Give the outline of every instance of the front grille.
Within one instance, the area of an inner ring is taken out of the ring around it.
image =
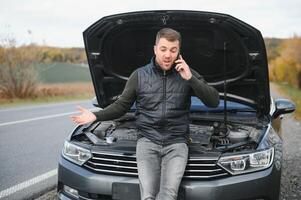
[[[130,176],[138,176],[136,159],[135,155],[128,155],[120,153],[92,152],[92,158],[85,163],[84,167],[96,173],[105,174],[110,174]],[[209,158],[194,157],[190,157],[187,164],[183,178],[192,179],[210,179],[224,177],[229,176],[229,173],[228,173],[217,165],[217,159]]]

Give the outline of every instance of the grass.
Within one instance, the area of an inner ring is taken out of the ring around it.
[[[301,90],[297,88],[287,84],[283,83],[277,83],[277,84],[283,93],[290,97],[293,102],[294,102],[296,106],[296,110],[295,110],[294,114],[296,118],[296,119],[301,120]]]
[[[37,93],[37,95],[35,98],[27,99],[3,99],[5,98],[0,99],[0,108],[12,107],[20,105],[41,104],[45,103],[58,102],[71,101],[80,100],[91,99],[95,96],[93,87],[92,83],[59,83],[55,84],[43,84],[39,85]]]
[[[38,72],[39,78],[42,83],[64,83],[83,82],[91,82],[91,78],[90,74],[89,69],[87,66],[78,64],[66,63],[51,63],[49,64],[38,64],[36,67]]]

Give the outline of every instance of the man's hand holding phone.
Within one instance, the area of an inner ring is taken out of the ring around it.
[[[180,54],[179,57],[175,62],[176,65],[175,68],[180,74],[183,79],[188,80],[192,77],[192,74],[189,67],[185,61]]]

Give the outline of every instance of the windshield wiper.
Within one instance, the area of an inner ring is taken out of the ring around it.
[[[201,110],[192,110],[191,113],[219,113],[223,112],[232,113],[245,112],[249,112],[254,113],[257,111],[253,109],[240,108],[236,109],[238,108],[234,108],[232,109],[227,109],[226,111],[223,109],[219,109],[205,110],[207,111]]]
[[[234,113],[241,112],[256,112],[256,110],[252,109],[227,109],[226,112]]]

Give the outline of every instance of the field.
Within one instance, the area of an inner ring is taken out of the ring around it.
[[[86,65],[77,64],[65,63],[52,63],[48,64],[40,64],[36,66],[41,83],[63,83],[82,82],[91,82],[91,78],[88,66]]]
[[[51,102],[55,102],[70,101],[76,100],[91,99],[95,96],[93,87],[92,83],[86,83],[80,82],[78,83],[65,83],[47,84],[43,84],[39,85],[37,93],[37,95],[35,98],[25,99],[20,99],[16,98],[12,99],[6,99],[0,98],[0,107],[10,107],[18,105],[35,104]]]
[[[65,101],[85,99],[91,99],[95,96],[90,74],[88,67],[85,65],[66,63],[52,63],[48,64],[40,64],[36,66],[37,71],[40,82],[37,88],[35,97],[27,99],[21,99],[17,98],[11,99],[0,98],[0,107],[10,107],[15,105],[51,102]]]

